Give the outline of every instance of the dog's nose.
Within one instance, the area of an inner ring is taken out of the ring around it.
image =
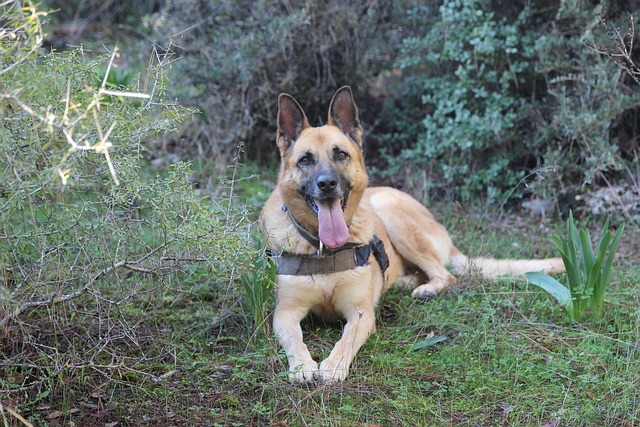
[[[331,191],[336,188],[338,183],[334,175],[325,174],[317,177],[316,184],[320,191],[326,192],[327,191]]]

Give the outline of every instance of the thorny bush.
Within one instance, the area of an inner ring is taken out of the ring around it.
[[[178,307],[231,286],[253,251],[244,211],[229,196],[223,201],[198,197],[189,181],[190,169],[186,163],[178,163],[167,174],[154,176],[145,171],[141,154],[153,137],[174,130],[190,112],[168,100],[166,73],[170,50],[154,50],[148,73],[132,80],[126,88],[106,84],[119,59],[116,50],[101,56],[79,49],[63,53],[42,53],[42,21],[46,15],[29,2],[15,1],[0,4],[0,76],[0,278],[0,390],[19,405],[27,395],[26,402],[60,398],[60,388],[71,387],[73,382],[102,383],[157,374],[146,370],[145,361],[161,362],[172,357],[167,342],[151,339],[157,325],[150,324],[146,312],[170,303]]]

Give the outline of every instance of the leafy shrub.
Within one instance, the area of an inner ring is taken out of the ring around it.
[[[431,175],[441,176],[444,185],[455,187],[465,200],[478,191],[487,191],[490,197],[500,197],[505,189],[496,186],[495,182],[518,182],[524,171],[508,167],[518,145],[513,143],[515,121],[519,114],[521,106],[518,99],[509,92],[518,82],[515,77],[525,71],[533,52],[527,38],[521,39],[518,35],[518,23],[509,23],[504,19],[498,19],[482,1],[453,0],[444,2],[439,9],[439,14],[423,37],[408,37],[403,40],[397,63],[401,69],[418,74],[416,88],[422,94],[421,101],[428,114],[422,121],[423,127],[414,144],[404,150],[398,162],[409,163],[415,168],[425,167],[431,170]]]
[[[141,19],[147,14],[152,13],[160,7],[163,2],[162,0],[139,0],[135,2],[124,0],[44,0],[41,4],[48,9],[57,11],[48,17],[55,26],[47,42],[52,44],[57,49],[62,50],[69,46],[77,46],[82,43],[87,43],[91,38],[102,39],[106,36],[110,38],[118,38],[118,34],[113,35],[112,31],[135,33],[139,31],[138,27]]]
[[[490,202],[523,197],[529,190],[542,191],[591,182],[597,177],[625,170],[636,155],[630,152],[620,153],[617,146],[629,144],[610,132],[626,112],[639,110],[640,94],[637,86],[627,85],[613,62],[585,44],[598,45],[608,38],[598,23],[596,13],[607,14],[605,10],[563,1],[556,10],[536,11],[537,2],[525,7],[516,15],[507,8],[476,0],[444,0],[435,15],[423,14],[424,30],[404,38],[396,62],[400,72],[394,79],[397,90],[408,102],[399,99],[387,110],[393,120],[387,127],[395,130],[382,137],[389,145],[389,176],[404,168],[415,174],[425,170],[435,189],[442,188],[442,194],[465,200],[481,195]],[[421,111],[421,127],[407,126],[407,120],[415,120],[415,111]],[[545,181],[533,181],[532,176],[552,178]]]
[[[542,131],[541,149],[547,148],[541,161],[545,166],[557,166],[562,172],[563,184],[590,184],[603,177],[625,176],[637,153],[620,150],[631,142],[624,140],[624,132],[614,131],[628,111],[637,115],[640,104],[640,87],[632,81],[627,83],[623,69],[617,66],[615,62],[590,47],[608,42],[608,37],[597,17],[606,12],[601,7],[580,9],[564,7],[557,11],[556,19],[566,22],[573,22],[576,33],[573,37],[562,37],[566,29],[560,27],[550,28],[536,39],[535,47],[537,52],[536,71],[547,78],[546,95],[538,105],[546,118],[547,128]]]
[[[45,14],[28,2],[10,1],[0,5],[0,20],[8,30],[0,34],[0,215],[0,388],[16,397],[17,390],[58,399],[57,378],[81,382],[92,375],[111,380],[144,374],[140,362],[171,357],[164,342],[154,342],[147,312],[167,304],[177,305],[231,287],[252,253],[245,212],[230,197],[224,200],[209,200],[197,196],[189,181],[189,164],[179,163],[165,175],[154,175],[144,168],[141,155],[151,137],[175,130],[189,112],[166,98],[165,59],[158,51],[148,75],[133,79],[116,77],[114,87],[108,84],[117,63],[117,52],[91,59],[88,52],[79,49],[66,53],[38,53],[43,37],[41,22]],[[149,87],[149,95],[140,93],[140,87]]]

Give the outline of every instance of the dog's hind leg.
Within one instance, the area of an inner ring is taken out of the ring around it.
[[[454,283],[454,278],[445,267],[452,253],[457,252],[446,229],[442,226],[424,206],[407,194],[388,188],[379,188],[370,191],[370,202],[376,213],[385,225],[388,236],[396,251],[407,266],[415,267],[428,277],[428,281],[416,287],[412,294],[414,298],[427,299],[434,297],[440,292]],[[422,273],[417,276],[422,277]]]
[[[453,284],[453,278],[444,276],[444,272],[442,270],[436,271],[434,269],[430,269],[434,279],[431,278],[421,271],[416,271],[415,273],[402,276],[396,279],[395,285],[403,289],[413,290],[412,296],[417,299],[427,300],[434,297],[445,288]]]
[[[412,293],[412,297],[418,299],[427,300],[433,298],[442,291],[455,283],[455,279],[443,265],[437,259],[431,259],[424,257],[420,263],[419,268],[424,271],[429,278],[427,282],[416,287]]]

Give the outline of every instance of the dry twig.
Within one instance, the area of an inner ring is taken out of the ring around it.
[[[592,43],[584,43],[595,51],[608,57],[625,71],[636,83],[640,85],[640,66],[633,58],[635,35],[635,24],[633,15],[629,14],[629,29],[623,34],[622,30],[613,24],[607,23],[602,16],[599,17],[600,22],[607,32],[614,46],[597,46]]]

